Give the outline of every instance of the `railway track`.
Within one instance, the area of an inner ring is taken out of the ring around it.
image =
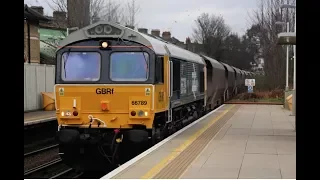
[[[50,155],[54,154],[50,160],[44,161],[41,164],[29,169],[24,172],[24,178],[27,179],[37,179],[41,178],[50,179],[74,179],[81,178],[85,176],[91,177],[96,176],[98,176],[95,172],[94,175],[90,175],[82,173],[83,172],[78,172],[64,164],[60,157],[58,155],[57,151],[52,153]],[[39,156],[39,154],[41,154],[47,156],[49,156],[44,154],[49,154],[51,153],[48,151],[53,151],[54,149],[58,149],[59,144],[53,144],[49,145],[45,146],[47,147],[42,147],[24,154],[25,160],[28,158],[31,159],[34,157]],[[108,170],[112,172],[113,169]],[[102,173],[101,176],[103,175]]]
[[[76,171],[71,168],[70,168],[64,164],[60,158],[58,158],[51,161],[40,165],[36,167],[31,169],[24,172],[24,178],[27,179],[36,179],[40,178],[53,179],[70,179],[68,178],[72,179],[79,178],[83,173],[76,172]]]
[[[50,150],[54,148],[57,148],[58,146],[58,144],[54,144],[54,145],[47,146],[33,151],[28,152],[24,154],[24,158],[28,157],[32,155],[35,155],[42,152]]]
[[[25,161],[31,162],[29,163],[31,164],[26,163],[30,167],[25,170],[24,174],[24,178],[27,179],[36,179],[41,178],[54,179],[58,178],[61,179],[73,178],[71,179],[79,178],[83,173],[76,172],[76,171],[71,168],[70,168],[63,163],[56,152],[58,147],[58,144],[53,144],[48,146],[39,148],[35,150],[25,153],[24,156]],[[50,157],[46,160],[43,159],[46,158],[49,156]]]
[[[37,142],[33,144],[35,145],[30,144],[27,148],[25,145],[24,162],[24,178],[27,179],[44,179],[42,178],[49,179],[71,179],[88,178],[104,176],[105,172],[101,173],[100,172],[88,173],[78,172],[64,164],[61,159],[58,155],[58,144],[51,142],[45,142],[43,143]]]
[[[28,148],[25,149],[24,158],[24,171],[26,172],[34,168],[58,158],[59,158],[58,153],[58,144],[46,144],[42,145],[37,145],[32,148],[33,149]]]
[[[82,176],[83,174],[83,172],[77,172],[71,168],[70,168],[66,169],[66,170],[51,177],[48,179],[76,179]]]

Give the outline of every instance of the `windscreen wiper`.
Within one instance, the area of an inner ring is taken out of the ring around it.
[[[66,64],[68,60],[69,55],[71,50],[71,48],[69,48],[67,52],[66,59],[64,59],[64,66],[63,71],[64,69],[65,79],[66,77],[66,69],[65,71]]]
[[[142,53],[146,64],[147,69],[146,72],[146,78],[148,78],[148,73],[149,69],[147,60],[143,51],[142,47],[140,47]]]

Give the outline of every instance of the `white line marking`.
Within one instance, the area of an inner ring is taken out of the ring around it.
[[[26,126],[34,124],[43,123],[44,122],[56,120],[56,119],[55,115],[54,117],[45,118],[36,120],[32,120],[25,122],[24,121],[24,126]]]
[[[197,120],[170,136],[160,142],[142,153],[137,156],[119,167],[110,172],[104,176],[99,179],[110,179],[124,170],[133,164],[149,154],[163,145],[167,142],[169,141],[189,128],[199,122],[211,115],[215,112],[221,108],[225,106],[225,104],[221,105],[221,106],[214,110]]]

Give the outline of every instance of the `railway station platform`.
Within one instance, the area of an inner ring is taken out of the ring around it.
[[[222,106],[172,135],[106,175],[101,179],[212,179],[250,179],[252,178],[265,179],[273,178],[278,179],[296,179],[296,134],[294,128],[294,116],[290,116],[290,111],[286,110],[280,105],[253,105],[227,104]]]
[[[24,115],[24,126],[28,126],[29,125],[42,123],[50,121],[56,120],[56,111],[36,111],[32,112],[25,112]]]

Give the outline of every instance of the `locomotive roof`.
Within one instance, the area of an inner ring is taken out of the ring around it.
[[[230,67],[234,68],[236,73],[240,74],[241,72],[241,70],[240,69],[233,66]]]
[[[201,55],[202,57],[206,59],[211,63],[213,67],[223,69],[224,71],[224,69],[223,65],[216,60],[207,56],[206,56],[202,54]]]
[[[234,69],[229,65],[221,62],[228,70],[230,72],[231,72],[235,73]]]
[[[163,55],[168,54],[172,57],[193,62],[200,64],[205,64],[204,60],[199,55],[186,50],[179,47],[170,43],[153,36],[144,34],[139,32],[116,23],[105,21],[99,21],[72,33],[60,42],[58,50],[63,47],[71,43],[83,40],[94,38],[116,38],[133,41],[141,44],[150,48],[158,55]],[[100,35],[95,34],[93,33],[97,33],[97,28],[98,28]]]

